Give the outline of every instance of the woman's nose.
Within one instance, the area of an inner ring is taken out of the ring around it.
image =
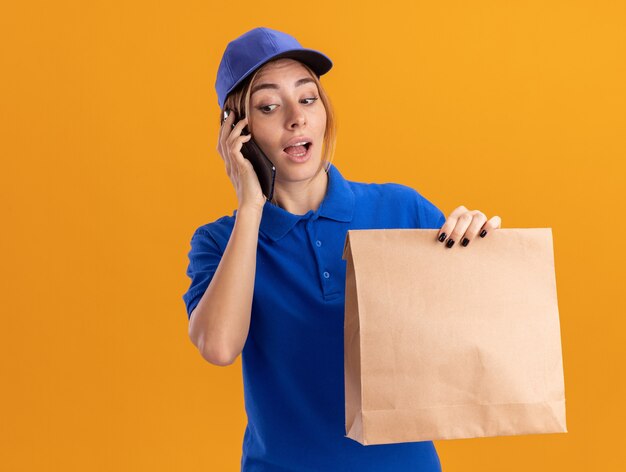
[[[288,124],[291,129],[295,125],[301,127],[306,123],[306,119],[304,113],[299,107],[295,106],[291,108],[290,114],[288,120]]]

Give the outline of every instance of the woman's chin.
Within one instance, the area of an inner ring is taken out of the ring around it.
[[[284,155],[284,152],[280,160],[280,164],[276,166],[276,178],[282,180],[306,180],[312,178],[315,174],[319,167],[321,157],[314,154],[309,156],[302,162],[295,162],[290,158]]]

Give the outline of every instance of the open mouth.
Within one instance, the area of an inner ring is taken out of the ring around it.
[[[311,145],[311,142],[305,142],[303,143],[299,143],[296,145],[287,147],[283,149],[285,153],[293,157],[302,157],[306,155]]]

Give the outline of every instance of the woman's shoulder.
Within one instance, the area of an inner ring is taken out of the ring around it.
[[[418,190],[408,185],[392,182],[378,183],[350,182],[354,193],[360,206],[374,211],[391,215],[404,214],[417,215],[417,227],[426,228],[439,228],[445,220],[443,213],[431,200],[427,198]]]
[[[221,248],[225,248],[234,227],[236,214],[237,210],[235,210],[232,215],[225,215],[207,223],[202,224],[195,229],[192,235],[192,239],[197,238],[208,239],[217,244]]]
[[[382,183],[370,182],[348,181],[355,195],[364,198],[372,198],[378,200],[383,199],[391,203],[405,203],[419,201],[421,195],[418,190],[404,184],[392,182],[386,182]]]

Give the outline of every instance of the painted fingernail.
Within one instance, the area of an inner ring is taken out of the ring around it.
[[[468,238],[464,238],[461,244],[463,244],[461,245],[465,247],[469,244],[469,240]]]
[[[480,232],[480,237],[484,238],[487,233],[487,231],[483,229],[481,233]]]
[[[454,244],[455,241],[451,239],[450,238],[446,244],[446,247],[451,248]]]
[[[438,241],[443,242],[446,238],[447,236],[445,232],[443,233],[439,236]]]

